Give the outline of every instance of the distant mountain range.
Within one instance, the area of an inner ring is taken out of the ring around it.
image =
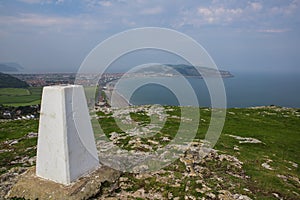
[[[8,74],[5,74],[0,72],[0,88],[26,88],[30,86],[25,82],[20,80],[19,79],[12,76]]]
[[[18,72],[24,69],[21,65],[17,63],[10,62],[8,63],[0,63],[0,72]]]

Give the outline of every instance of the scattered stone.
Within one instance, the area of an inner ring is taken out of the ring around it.
[[[229,155],[224,154],[220,154],[219,157],[220,161],[226,160],[230,162],[233,166],[237,168],[242,169],[243,162],[239,161],[236,157]]]
[[[234,199],[241,200],[251,200],[251,198],[245,195],[239,194],[234,194],[233,197]]]
[[[9,145],[11,146],[19,143],[19,141],[18,140],[14,140],[10,142]]]
[[[294,162],[290,161],[289,160],[290,165],[291,163],[294,168],[298,168],[298,164]]]
[[[291,176],[290,178],[294,181],[297,182],[297,183],[300,187],[300,181],[298,177]]]
[[[211,191],[211,188],[204,184],[203,184],[201,189],[200,189],[196,192],[199,192],[203,194],[209,191]]]
[[[219,193],[218,197],[219,199],[224,200],[234,200],[232,199],[239,200],[251,200],[251,198],[245,195],[241,194],[235,194],[233,195],[230,191],[226,190],[221,190],[217,192]]]
[[[34,138],[38,136],[38,133],[31,132],[27,134],[27,138]]]
[[[185,187],[186,194],[183,198],[192,199],[197,198],[190,194],[191,189],[194,188],[196,192],[198,192],[200,196],[204,195],[203,199],[216,199],[220,197],[213,192],[212,185],[206,180],[214,180],[216,183],[225,183],[223,177],[215,174],[205,163],[208,162],[216,162],[215,166],[220,166],[222,162],[226,161],[227,165],[227,169],[225,169],[225,173],[243,179],[249,178],[245,174],[242,168],[243,163],[235,157],[230,155],[218,153],[218,151],[208,148],[204,148],[203,145],[206,142],[202,140],[198,140],[191,143],[186,152],[186,153],[180,156],[179,161],[184,165],[185,169],[182,169],[182,166],[176,164],[169,165],[176,169],[185,170],[180,172],[180,177],[178,177],[178,173],[175,177],[175,171],[166,169],[151,172],[147,172],[147,166],[142,165],[134,168],[133,172],[146,172],[144,173],[137,173],[131,174],[135,180],[144,181],[148,185],[150,180],[162,184],[167,184],[172,188],[181,188],[183,183]],[[128,177],[124,178],[120,177],[120,187],[122,190],[115,196],[119,199],[130,199],[134,198],[151,199],[155,199],[156,196],[163,199],[176,199],[176,195],[170,192],[164,193],[163,188],[152,188],[154,189],[149,191],[139,190],[141,189],[131,191],[134,186],[135,181]],[[198,186],[191,186],[191,180],[184,183],[181,180],[189,180],[189,178],[197,178],[194,184],[198,184]],[[246,196],[238,195],[238,198],[247,199]],[[234,195],[230,193],[229,199],[233,199]],[[235,185],[231,183],[231,187],[235,187]],[[134,145],[138,140],[136,138]],[[166,196],[158,196],[164,194]],[[217,187],[221,187],[219,184]]]
[[[19,176],[25,172],[26,170],[26,168],[20,167],[16,167],[11,169],[7,172],[1,175],[0,178],[0,200],[1,198],[1,197],[5,197],[6,195],[12,187],[17,181]]]
[[[133,172],[136,173],[141,173],[146,171],[150,168],[146,165],[139,165],[141,166],[137,166],[133,168]]]
[[[164,137],[163,136],[162,141],[167,142],[171,141],[170,140],[168,137]]]
[[[288,177],[287,176],[278,174],[277,177],[278,177],[284,180],[285,181],[287,181]]]
[[[266,161],[266,162],[261,164],[261,166],[265,168],[266,169],[271,170],[275,170],[268,164],[273,161],[269,159]]]
[[[261,166],[269,170],[273,170],[273,168],[267,163],[263,163]]]
[[[300,196],[300,194],[294,191],[291,192],[297,196]]]
[[[0,149],[0,153],[9,152],[13,151],[13,149]]]
[[[282,200],[284,199],[280,197],[279,194],[275,193],[272,193],[274,197],[278,199]]]
[[[111,135],[109,139],[112,141],[114,141],[119,138],[119,134],[115,132],[113,132],[109,135]]]
[[[31,167],[33,165],[36,163],[36,156],[29,158],[27,161]]]
[[[230,191],[225,190],[221,190],[217,192],[219,193],[218,197],[219,199],[226,200],[224,199],[228,200],[231,199],[232,193],[231,195]]]
[[[141,189],[139,189],[133,193],[133,196],[140,197],[141,196],[145,196],[145,191],[142,187]]]
[[[212,199],[215,199],[216,197],[216,195],[210,192],[211,193],[206,194],[206,196]]]
[[[226,134],[226,135],[235,139],[239,140],[239,142],[240,144],[245,143],[263,143],[259,140],[254,138],[247,137],[243,137],[234,135]]]
[[[251,193],[251,191],[247,188],[243,188],[244,191]]]
[[[119,181],[122,182],[128,181],[128,178],[126,177],[120,177]]]
[[[154,145],[158,145],[159,143],[159,142],[152,140],[148,139],[148,142]]]
[[[234,149],[235,151],[239,151],[240,150],[239,147],[240,146],[234,145]]]
[[[170,191],[168,194],[168,199],[173,199],[173,195]]]

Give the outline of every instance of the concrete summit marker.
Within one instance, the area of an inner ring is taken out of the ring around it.
[[[43,90],[39,128],[36,167],[31,167],[23,174],[19,176],[17,181],[5,197],[9,199],[13,198],[38,199],[42,200],[50,199],[63,200],[67,199],[69,200],[88,199],[100,194],[103,198],[107,195],[110,195],[110,191],[116,188],[121,173],[103,165],[100,166],[94,136],[87,105],[85,94],[82,86],[74,85],[60,85],[58,86],[46,86]]]
[[[44,87],[42,98],[37,152],[36,175],[42,178],[54,181],[55,182],[67,185],[76,180],[80,177],[96,169],[100,165],[97,153],[93,131],[91,124],[83,87],[78,85],[60,85],[58,86],[50,86]]]

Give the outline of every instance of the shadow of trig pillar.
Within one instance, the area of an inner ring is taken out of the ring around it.
[[[96,148],[94,136],[85,96],[83,87],[76,85],[62,85],[60,86],[50,86],[44,87],[43,91],[39,127],[37,154],[36,175],[42,178],[54,181],[55,182],[67,185],[76,180],[80,177],[89,173],[99,167],[99,161]]]

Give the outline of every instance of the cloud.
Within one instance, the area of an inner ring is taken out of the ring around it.
[[[140,12],[140,14],[147,15],[155,15],[159,14],[163,12],[163,8],[159,6],[158,6],[156,7],[155,7],[144,9]]]
[[[282,33],[290,31],[290,29],[260,29],[262,30],[258,30],[258,32],[267,33]]]
[[[84,0],[76,4],[70,4],[71,0],[17,0],[31,4],[46,4],[43,8],[49,11],[47,15],[41,14],[40,10],[35,6],[28,6],[24,11],[28,8],[29,14],[17,13],[18,9],[12,9],[14,13],[8,12],[1,15],[8,15],[0,17],[1,24],[9,25],[9,23],[30,26],[42,27],[53,26],[72,26],[77,24],[92,28],[92,23],[96,26],[103,25],[113,30],[120,29],[143,26],[163,26],[178,29],[185,27],[185,29],[209,27],[228,27],[246,31],[263,32],[263,30],[269,30],[269,27],[275,27],[271,30],[281,30],[287,27],[291,31],[294,27],[289,26],[300,20],[299,11],[300,0],[295,0],[270,2],[261,0],[250,1],[230,0],[194,1],[187,1],[183,3],[181,0],[164,1],[152,0],[154,1],[140,0]],[[66,11],[59,10],[58,13],[51,4],[62,3],[62,8],[66,7]],[[84,15],[84,19],[79,18]],[[48,5],[50,9],[46,9]]]
[[[99,4],[104,7],[108,7],[112,6],[112,5],[111,1],[100,1]]]
[[[122,19],[122,24],[123,24],[129,27],[133,27],[136,26],[136,22],[127,20],[128,19]]]
[[[177,15],[174,15],[173,20],[171,23],[173,28],[180,29],[189,29],[194,28],[194,29],[206,27],[227,27],[242,32],[262,32],[275,33],[291,31],[298,29],[295,24],[300,22],[300,0],[278,1],[269,1],[257,0],[253,1],[225,0],[213,0],[209,2],[195,2],[186,6],[182,6]]]
[[[263,6],[261,3],[257,2],[249,2],[250,7],[255,11],[259,11],[262,10]]]
[[[31,4],[50,4],[52,3],[59,4],[64,2],[64,0],[18,0],[21,2]]]
[[[24,13],[17,16],[2,16],[0,19],[0,24],[8,24],[21,25],[40,26],[44,26],[63,25],[69,25],[73,23],[74,23],[75,20],[71,18],[66,17],[50,16],[36,14]]]
[[[300,0],[294,0],[287,5],[275,6],[271,7],[270,12],[271,14],[280,15],[289,15],[293,14],[297,12],[299,12],[300,6]]]
[[[202,18],[204,22],[209,23],[220,23],[229,22],[239,17],[243,14],[243,10],[239,8],[235,9],[230,9],[222,7],[215,8],[211,8],[199,7],[197,10],[197,14]]]
[[[43,0],[18,0],[21,2],[30,4],[41,3],[46,1]],[[46,2],[48,2],[47,0]]]
[[[87,7],[91,8],[106,7],[110,7],[114,5],[113,2],[114,1],[104,0],[84,0],[83,2],[85,3]]]
[[[271,1],[257,0],[213,0],[209,1],[155,0],[14,0],[0,1],[0,41],[2,45],[0,58],[4,59],[9,58],[28,60],[33,56],[32,62],[26,65],[40,66],[61,65],[74,65],[69,58],[62,62],[58,59],[44,59],[40,62],[36,60],[36,52],[27,58],[29,51],[49,53],[43,49],[49,47],[67,52],[80,51],[86,53],[93,45],[110,35],[130,28],[148,26],[156,26],[172,28],[185,33],[204,43],[210,49],[215,49],[214,54],[223,56],[226,61],[223,65],[230,63],[236,58],[238,54],[249,47],[249,52],[257,53],[257,51],[268,46],[281,42],[283,46],[294,45],[289,52],[296,55],[299,38],[297,34],[300,30],[299,26],[300,20],[300,0],[275,0]],[[36,47],[28,48],[31,44],[35,43]],[[77,54],[71,57],[79,58],[81,54]],[[241,58],[242,62],[236,65],[242,65],[245,61]],[[274,53],[268,50],[268,54]],[[233,57],[227,56],[232,53]],[[239,40],[246,40],[240,43]]]
[[[61,16],[45,15],[30,13],[23,13],[16,16],[0,16],[0,27],[7,32],[16,33],[20,32],[24,32],[28,33],[28,32],[48,34],[51,32],[59,32],[69,34],[75,34],[83,31],[100,30],[104,30],[107,26],[109,20],[98,20],[87,15],[82,14],[77,16]],[[73,31],[76,30],[76,32]]]

